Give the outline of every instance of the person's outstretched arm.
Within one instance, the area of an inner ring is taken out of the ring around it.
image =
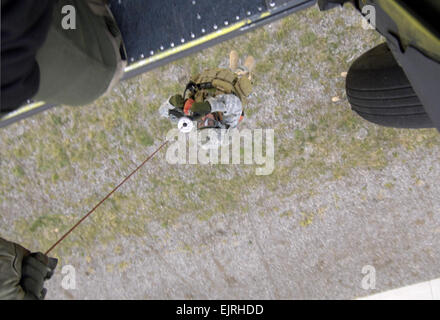
[[[37,92],[39,87],[40,75],[39,69],[36,59],[36,53],[45,41],[50,25],[52,18],[52,14],[53,0],[1,0],[1,98],[0,113],[4,113],[12,111],[20,106],[28,99],[32,98]]]
[[[32,253],[28,250],[17,244],[0,238],[0,300],[44,299],[46,292],[44,285],[44,281],[50,279],[57,264],[57,259],[50,258],[41,253]]]

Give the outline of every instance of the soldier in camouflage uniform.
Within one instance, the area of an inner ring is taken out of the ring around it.
[[[234,49],[230,54],[230,62],[229,69],[215,68],[217,69],[209,69],[191,78],[187,86],[183,95],[175,95],[169,98],[161,107],[159,111],[162,116],[167,118],[176,123],[180,118],[185,117],[197,121],[197,129],[228,129],[236,128],[244,116],[243,107],[246,103],[252,89],[252,72],[255,66],[255,59],[251,56],[247,57],[244,63],[243,67],[238,67],[239,58],[237,53]]]

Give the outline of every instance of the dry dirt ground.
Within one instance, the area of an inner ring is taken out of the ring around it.
[[[383,40],[373,31],[362,30],[360,18],[350,7],[323,13],[313,8],[120,84],[110,95],[84,107],[58,107],[0,130],[0,236],[20,243],[34,251],[43,251],[162,142],[171,125],[157,117],[157,110],[162,101],[172,94],[181,92],[189,76],[206,68],[227,65],[229,52],[233,47],[242,55],[253,54],[258,61],[254,91],[250,99],[243,128],[268,128],[275,130],[275,168],[270,176],[255,176],[255,165],[170,165],[165,160],[165,152],[158,155],[52,253],[60,260],[56,275],[47,284],[49,299],[146,299],[285,298],[290,299],[353,298],[440,277],[440,136],[436,130],[400,130],[384,128],[367,123],[351,112],[344,90],[344,75],[355,58]],[[65,290],[62,286],[62,267],[72,265],[76,271],[76,290]],[[368,264],[376,269],[376,289],[362,289],[363,269]]]

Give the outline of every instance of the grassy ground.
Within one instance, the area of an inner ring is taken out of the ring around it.
[[[75,232],[53,252],[67,264],[73,253],[88,257],[97,245],[113,244],[124,238],[142,237],[146,224],[157,222],[165,229],[169,229],[183,216],[204,222],[219,214],[238,215],[249,213],[263,215],[276,215],[286,219],[299,218],[299,226],[306,229],[329,210],[329,204],[321,202],[316,190],[319,185],[348,178],[361,169],[373,174],[386,169],[390,162],[401,161],[402,166],[414,156],[422,154],[439,161],[439,133],[434,130],[400,130],[384,128],[369,124],[350,111],[344,90],[344,75],[355,58],[382,41],[375,32],[362,30],[360,19],[349,6],[344,11],[338,10],[322,13],[315,8],[311,9],[120,84],[110,95],[84,107],[59,107],[12,125],[0,131],[0,187],[1,235],[35,250],[44,250],[151,152],[163,139],[171,124],[157,117],[157,110],[162,101],[172,94],[181,92],[189,76],[206,68],[227,65],[229,51],[234,47],[243,57],[252,53],[258,62],[255,79],[255,89],[250,99],[243,128],[273,128],[275,132],[275,170],[270,176],[256,176],[253,165],[189,165],[171,166],[165,162],[163,153],[158,155]],[[391,192],[400,181],[396,179],[384,182],[380,187]],[[412,183],[416,186],[424,179],[414,174]],[[361,192],[357,196],[360,203],[367,195]],[[126,268],[119,263],[109,269]],[[184,249],[191,251],[191,246],[183,245]]]

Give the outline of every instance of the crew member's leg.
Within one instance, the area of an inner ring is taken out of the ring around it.
[[[58,0],[54,7],[52,24],[46,41],[37,54],[37,61],[39,65],[41,77],[39,90],[34,100],[41,100],[49,103],[71,105],[82,105],[90,103],[110,90],[121,78],[126,62],[126,57],[120,32],[104,0]]]

